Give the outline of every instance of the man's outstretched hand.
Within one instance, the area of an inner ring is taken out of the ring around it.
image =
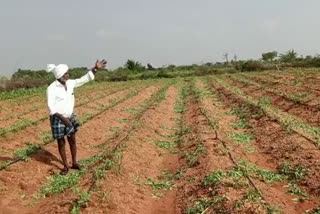
[[[98,59],[95,64],[95,69],[98,69],[105,68],[107,64],[107,61],[103,59],[104,60],[99,61]]]

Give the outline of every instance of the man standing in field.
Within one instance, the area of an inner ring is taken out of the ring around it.
[[[76,169],[80,168],[77,162],[76,153],[77,153],[76,146],[76,140],[75,133],[77,132],[79,125],[74,112],[74,88],[78,87],[94,79],[94,76],[98,69],[105,68],[107,63],[105,60],[97,60],[94,67],[85,75],[78,79],[69,79],[68,66],[64,64],[57,65],[49,64],[47,67],[47,72],[52,72],[56,79],[47,89],[47,102],[50,114],[50,121],[53,138],[57,140],[58,144],[59,153],[62,159],[64,167],[59,174],[65,175],[68,173],[69,167],[68,167],[65,149],[65,135],[69,143],[72,157],[72,164],[71,168]]]

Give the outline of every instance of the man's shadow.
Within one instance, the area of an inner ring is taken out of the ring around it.
[[[37,154],[32,155],[31,158],[35,160],[46,164],[54,167],[58,169],[61,169],[61,165],[60,167],[57,163],[61,163],[62,165],[62,161],[54,155],[48,151],[43,148],[40,149],[40,150],[35,153]]]

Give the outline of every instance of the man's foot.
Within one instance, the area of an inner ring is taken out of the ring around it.
[[[61,170],[60,175],[66,175],[68,172],[70,170],[66,167],[65,167]]]
[[[73,169],[80,170],[80,165],[78,163],[74,163],[76,164],[73,164],[71,168]]]

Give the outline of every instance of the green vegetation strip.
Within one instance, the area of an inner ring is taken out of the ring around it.
[[[217,77],[212,80],[225,88],[238,96],[251,105],[261,108],[266,114],[272,118],[276,119],[278,121],[283,125],[289,129],[296,132],[306,138],[313,142],[316,146],[320,147],[320,130],[318,127],[314,127],[306,123],[300,119],[277,108],[271,105],[270,102],[263,102],[266,100],[262,98],[258,100],[248,95],[238,88],[229,84],[221,79]]]
[[[14,90],[6,92],[0,92],[0,101],[3,100],[13,100],[17,98],[22,99],[28,99],[37,96],[43,96],[47,88],[47,86],[42,86],[44,87],[32,88],[27,89],[23,88]],[[100,85],[109,85],[112,83],[90,83],[79,89],[80,91],[91,90],[92,88],[95,90],[99,87],[100,89]]]
[[[42,87],[40,88],[24,89],[25,88],[12,91],[6,92],[0,92],[0,100],[13,99],[24,96],[28,96],[37,94],[44,93],[46,89],[46,87]]]
[[[48,116],[46,117],[44,117],[36,121],[33,121],[29,119],[22,119],[17,122],[14,124],[9,128],[4,128],[0,129],[0,137],[1,137],[9,133],[12,133],[17,132],[26,128],[33,125],[36,125],[42,121],[48,118]]]

